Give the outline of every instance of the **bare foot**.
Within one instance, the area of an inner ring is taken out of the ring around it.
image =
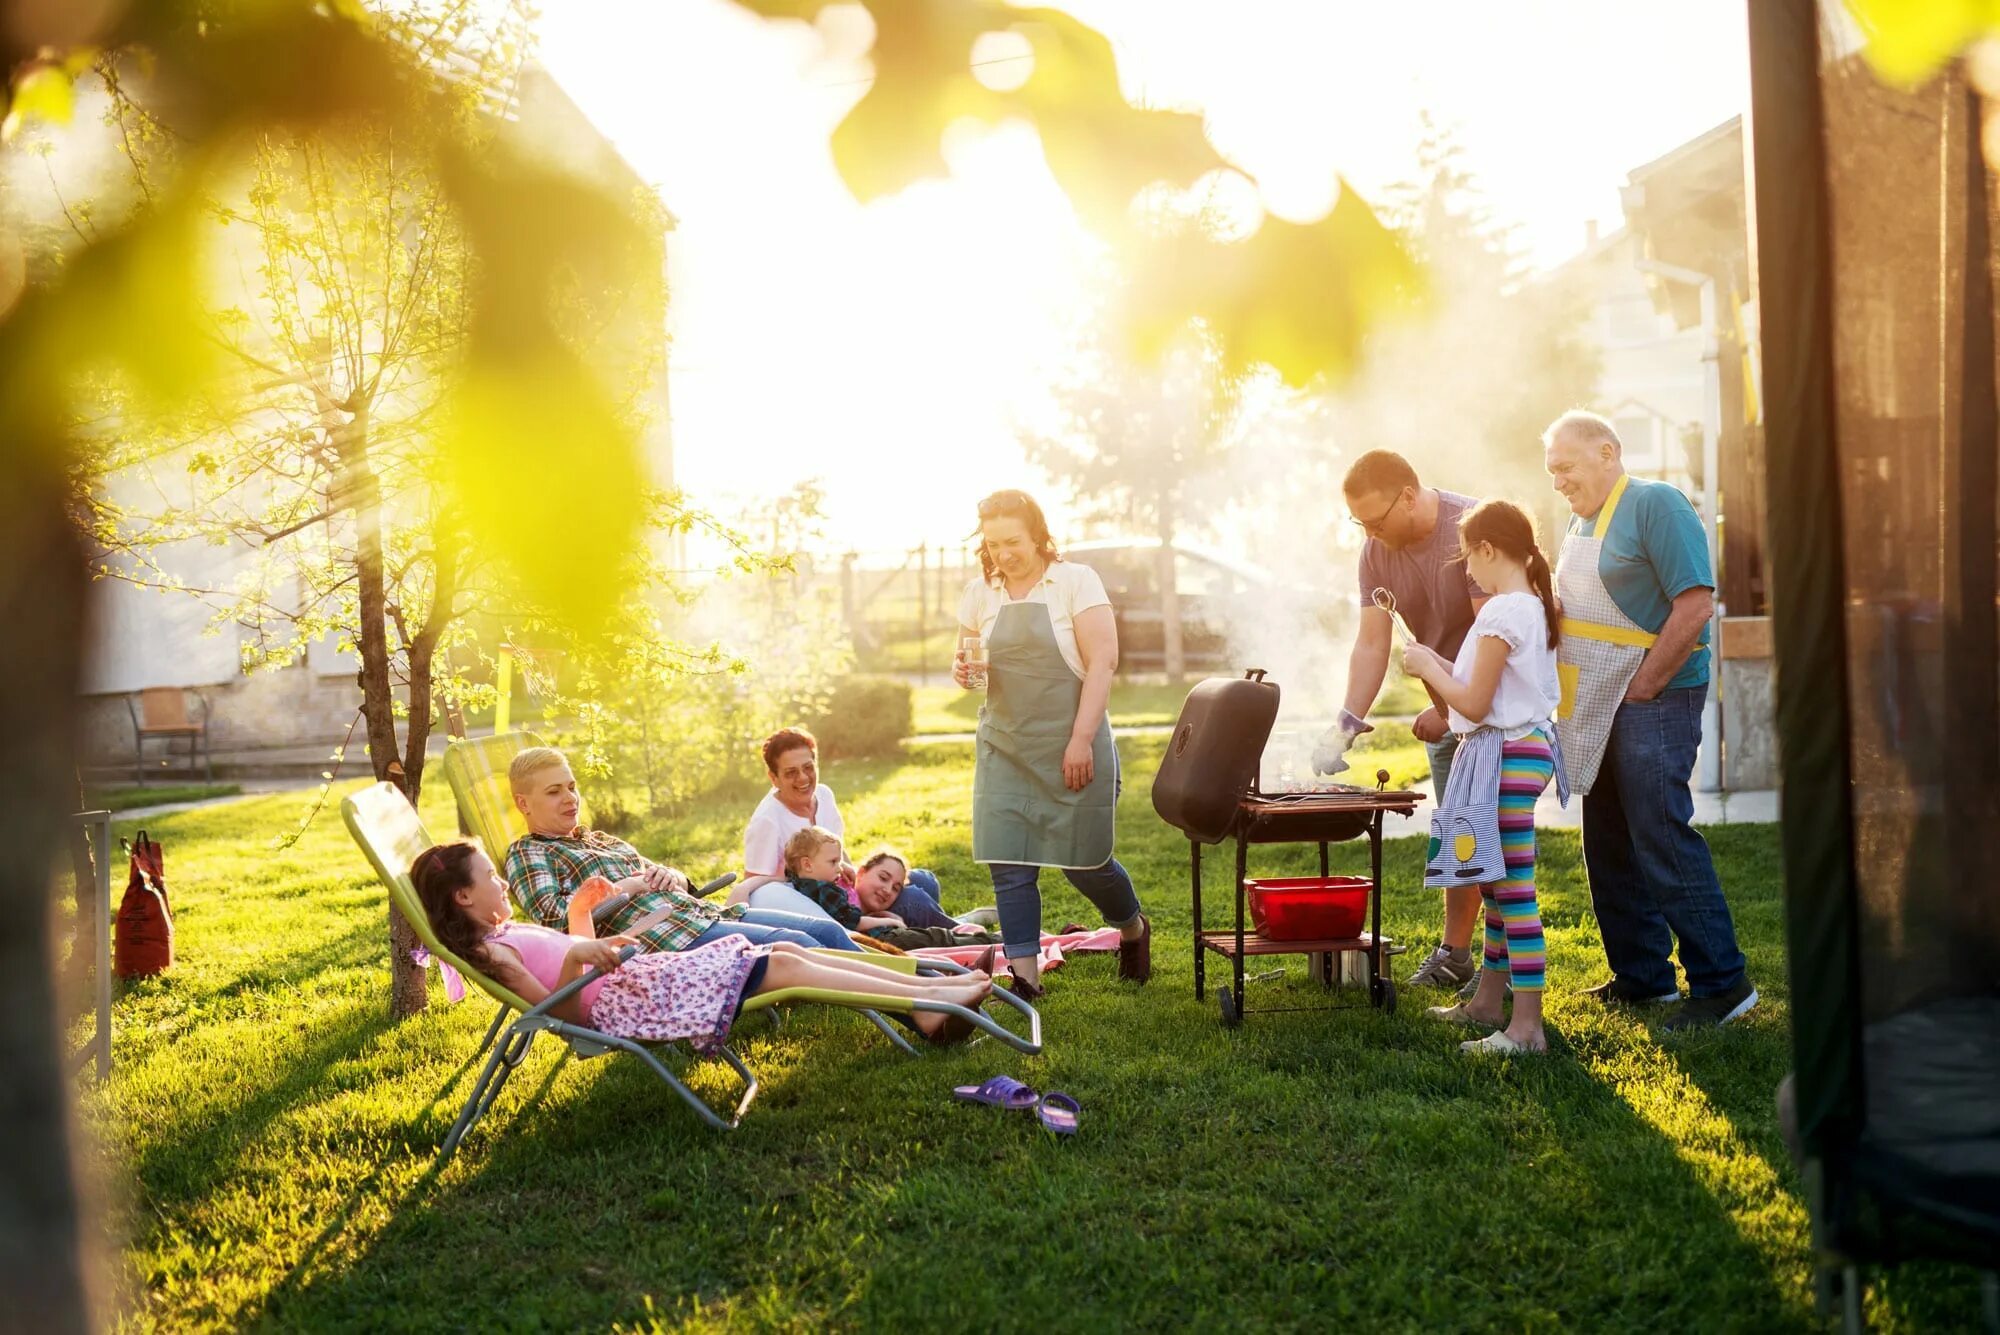
[[[1548,1047],[1545,1032],[1541,1026],[1537,1025],[1531,1028],[1523,1028],[1518,1032],[1511,1028],[1505,1031],[1508,1038],[1526,1050],[1538,1052],[1546,1052]]]

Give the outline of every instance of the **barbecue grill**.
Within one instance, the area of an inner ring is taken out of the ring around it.
[[[1224,1024],[1235,1027],[1246,1011],[1245,960],[1253,955],[1302,954],[1318,957],[1321,982],[1332,984],[1335,955],[1359,951],[1368,961],[1370,1004],[1393,1013],[1397,993],[1383,966],[1390,942],[1381,934],[1381,851],[1384,816],[1391,812],[1410,816],[1420,798],[1415,792],[1387,789],[1387,771],[1378,771],[1374,790],[1345,784],[1313,791],[1266,794],[1257,785],[1258,762],[1277,714],[1279,687],[1260,669],[1250,669],[1241,680],[1214,679],[1197,684],[1185,702],[1152,793],[1157,813],[1190,837],[1195,997],[1205,999],[1207,954],[1212,951],[1231,961],[1232,981],[1217,995]],[[1329,845],[1366,836],[1370,840],[1369,929],[1355,936],[1273,940],[1246,927],[1248,848],[1254,844],[1309,843],[1318,845],[1321,881],[1328,878]],[[1202,847],[1233,839],[1235,846],[1235,920],[1233,929],[1203,930]]]

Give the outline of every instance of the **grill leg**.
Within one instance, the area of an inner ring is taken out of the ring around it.
[[[1239,1011],[1248,1011],[1245,995],[1245,882],[1247,875],[1247,846],[1240,833],[1236,840],[1235,881],[1235,942],[1236,948],[1233,964],[1234,989]]]
[[[1194,988],[1197,1001],[1203,1000],[1205,992],[1205,950],[1202,943],[1201,866],[1201,846],[1197,840],[1190,838],[1191,863],[1191,889],[1194,936]]]
[[[1384,976],[1384,960],[1381,933],[1382,871],[1382,834],[1384,815],[1379,810],[1374,813],[1369,826],[1372,883],[1371,904],[1371,961],[1373,976],[1379,979]]]

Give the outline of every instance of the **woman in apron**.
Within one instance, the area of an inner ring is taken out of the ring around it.
[[[1041,868],[1058,868],[1121,934],[1119,977],[1144,983],[1150,976],[1150,928],[1128,873],[1113,857],[1118,762],[1106,711],[1119,651],[1111,606],[1095,571],[1060,559],[1039,506],[1022,491],[998,491],[978,504],[983,578],[970,582],[961,598],[955,678],[964,689],[979,689],[983,669],[966,652],[965,641],[976,636],[982,656],[985,693],[977,734],[973,800],[973,857],[990,868],[1003,942],[1017,992],[1040,996]]]

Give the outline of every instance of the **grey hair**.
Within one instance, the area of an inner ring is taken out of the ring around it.
[[[1589,411],[1577,409],[1563,413],[1544,430],[1542,441],[1545,447],[1566,436],[1573,438],[1585,445],[1607,443],[1612,446],[1615,454],[1622,455],[1622,443],[1611,423],[1606,418]]]

